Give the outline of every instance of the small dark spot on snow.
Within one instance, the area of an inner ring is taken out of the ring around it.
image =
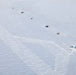
[[[47,25],[44,27],[48,28],[50,26]]]
[[[73,46],[70,46],[70,48],[73,48]]]
[[[69,50],[72,51],[72,49]]]
[[[14,9],[14,7],[11,8]]]
[[[54,70],[54,68],[51,69]]]
[[[33,20],[33,18],[30,19]]]
[[[59,31],[57,34],[58,35],[60,35]]]
[[[25,12],[20,12],[23,14]]]
[[[37,75],[37,73],[34,74]]]
[[[76,49],[76,46],[70,46],[71,49],[74,49],[72,48]]]
[[[76,50],[76,45],[75,48]]]

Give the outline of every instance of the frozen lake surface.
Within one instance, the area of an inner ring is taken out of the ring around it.
[[[74,0],[0,0],[0,75],[76,75],[76,33],[75,35],[76,29],[76,1]]]

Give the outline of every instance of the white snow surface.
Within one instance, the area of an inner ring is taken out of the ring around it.
[[[74,0],[0,0],[0,75],[76,75],[76,33],[75,35],[76,29],[76,1]]]

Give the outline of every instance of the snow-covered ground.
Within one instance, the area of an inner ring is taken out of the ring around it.
[[[76,29],[76,1],[74,0],[0,0],[0,75],[76,75],[76,33],[75,35]]]

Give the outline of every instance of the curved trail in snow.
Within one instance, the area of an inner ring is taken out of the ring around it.
[[[8,45],[8,47],[10,47],[14,53],[18,55],[21,60],[25,63],[26,63],[27,67],[28,66],[35,72],[39,75],[52,75],[52,70],[50,66],[48,65],[42,60],[34,53],[20,42],[20,41],[14,38],[13,35],[8,32],[5,28],[0,25],[0,38],[4,43]]]
[[[76,52],[74,51],[73,51],[70,53],[60,46],[54,42],[52,41],[41,40],[28,38],[22,37],[13,36],[12,34],[11,34],[4,28],[0,25],[0,39],[11,48],[14,53],[17,54],[22,61],[33,70],[39,75],[65,75],[67,70],[68,62],[69,64],[70,54],[71,56],[73,52]],[[50,66],[51,65],[48,65],[42,60],[34,53],[19,41],[22,41],[32,43],[38,43],[42,45],[46,50],[47,48],[47,51],[52,53],[56,58],[55,59],[55,67],[53,71]]]
[[[48,45],[53,45],[53,46],[56,46],[57,48],[62,49],[60,50],[61,53],[65,52],[64,53],[67,53],[67,54],[70,53],[66,50],[64,48],[57,44],[53,41],[40,40],[40,39],[32,39],[33,38],[19,37],[19,36],[14,36],[14,38],[18,39],[19,40],[23,42],[26,42],[27,43],[28,42],[28,43],[38,43],[42,45],[45,45],[45,47],[48,47],[46,46],[48,44]],[[59,54],[59,51],[58,54]],[[45,44],[46,44],[46,45]]]
[[[28,43],[26,42],[33,43],[38,43],[42,45],[47,51],[51,53],[56,57],[55,60],[55,67],[53,71],[53,75],[65,75],[67,70],[68,65],[70,57],[70,56],[73,52],[70,53],[59,45],[52,41],[48,41],[44,40],[34,39],[22,37],[15,36],[13,37],[23,42],[24,42]]]

